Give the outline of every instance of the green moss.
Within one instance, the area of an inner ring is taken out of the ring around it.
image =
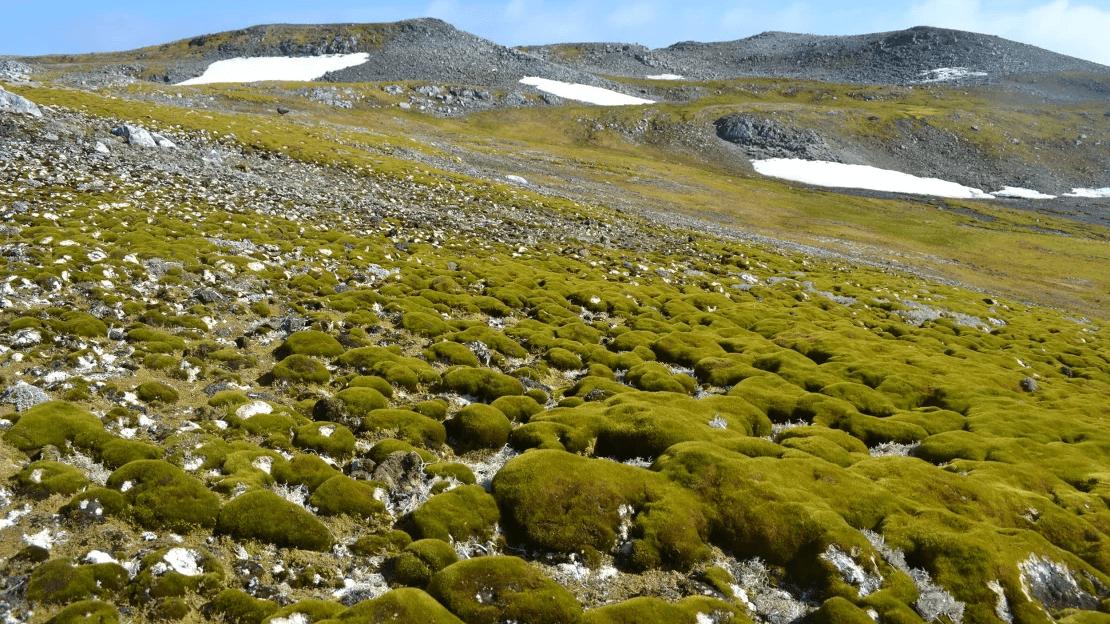
[[[338,602],[313,599],[299,601],[279,609],[270,614],[263,622],[269,622],[280,618],[284,619],[294,614],[302,614],[311,622],[317,622],[330,619],[346,610]]]
[[[347,351],[337,359],[340,364],[353,368],[359,373],[379,375],[394,385],[398,385],[414,391],[422,384],[434,383],[439,380],[439,375],[428,363],[416,358],[402,356],[399,352],[381,347],[362,347]]]
[[[37,461],[28,465],[13,478],[20,490],[35,498],[44,498],[53,494],[71,495],[79,491],[89,483],[83,472],[69,465],[52,461]]]
[[[140,571],[130,585],[133,602],[144,603],[154,599],[162,599],[182,597],[192,593],[208,595],[220,590],[225,584],[225,573],[219,560],[205,549],[189,549],[188,556],[194,557],[199,569],[197,574],[184,574],[168,567],[166,557],[171,554],[173,548],[162,548],[145,555],[142,560]]]
[[[527,422],[534,415],[543,411],[543,406],[539,403],[531,396],[504,396],[497,399],[489,405],[498,410],[511,420],[515,422]]]
[[[323,364],[309,356],[303,355],[290,355],[279,362],[274,368],[272,372],[273,377],[277,380],[290,383],[319,384],[326,384],[330,379],[330,374]]]
[[[524,394],[524,388],[520,381],[508,375],[490,369],[467,367],[456,367],[447,372],[443,378],[443,385],[445,389],[463,395],[472,396],[484,401],[491,401],[503,396],[520,395]]]
[[[106,435],[99,419],[77,406],[61,401],[52,401],[35,406],[21,414],[18,420],[3,436],[5,441],[26,453],[33,453],[45,446],[51,445],[64,450],[71,445],[84,449],[94,448]]]
[[[335,398],[342,402],[353,417],[362,417],[372,411],[388,407],[388,401],[382,393],[370,387],[351,387],[338,392]]]
[[[297,428],[292,443],[299,448],[312,450],[336,458],[344,458],[352,455],[355,448],[355,436],[348,428],[340,424],[321,421],[317,421]]]
[[[479,367],[479,360],[469,348],[462,344],[455,342],[447,341],[437,343],[425,350],[425,356],[428,360],[444,362],[451,365],[455,365],[475,367]]]
[[[405,532],[398,529],[385,532],[361,536],[351,547],[353,551],[366,556],[380,556],[401,551],[406,546],[412,542],[412,538]]]
[[[474,538],[484,542],[492,536],[494,526],[499,520],[498,502],[479,485],[463,485],[432,497],[420,507],[411,513],[406,525],[411,527],[410,534],[422,538],[433,538],[446,541],[464,542]]]
[[[100,445],[96,454],[103,463],[112,468],[117,468],[134,461],[164,457],[164,450],[155,444],[140,440],[130,440],[108,437]]]
[[[826,601],[815,611],[809,614],[804,620],[807,624],[873,624],[874,620],[862,609],[842,597],[833,597]]]
[[[372,483],[353,479],[344,475],[336,475],[319,485],[310,497],[309,504],[317,508],[321,515],[348,515],[365,518],[372,518],[385,513],[385,506],[374,497],[378,487]]]
[[[129,506],[126,513],[134,521],[144,527],[182,531],[195,527],[210,527],[214,525],[220,506],[220,498],[205,487],[203,483],[185,473],[180,468],[161,460],[141,460],[128,463],[111,474],[107,482],[108,487],[123,491],[123,495]]]
[[[324,332],[313,330],[307,330],[290,334],[274,353],[278,358],[285,358],[291,355],[297,355],[327,357],[336,357],[343,353],[343,347],[336,338]]]
[[[147,382],[135,387],[136,396],[141,400],[148,403],[169,405],[175,403],[179,400],[179,394],[175,389],[168,385],[160,382]]]
[[[238,390],[226,390],[215,393],[208,401],[209,406],[218,408],[227,407],[235,407],[250,402],[250,398],[244,393]]]
[[[80,516],[84,514],[84,509],[89,503],[96,502],[102,506],[103,514],[109,516],[117,516],[123,514],[127,507],[127,503],[123,495],[119,491],[97,487],[91,487],[73,497],[61,510],[64,514],[72,516]]]
[[[541,548],[562,553],[576,553],[586,549],[608,553],[616,548],[623,513],[635,512],[633,538],[627,546],[628,563],[640,569],[662,565],[688,567],[705,555],[708,521],[696,499],[673,485],[657,473],[609,461],[583,458],[560,451],[536,450],[512,459],[494,478],[491,488],[502,512],[502,522],[509,534]]]
[[[405,440],[391,439],[386,439],[378,442],[373,446],[367,454],[367,458],[379,464],[390,455],[397,452],[401,452],[405,453],[414,452],[421,456],[421,459],[426,462],[434,462],[436,456],[428,450],[416,447],[411,443]]]
[[[103,321],[85,312],[70,311],[63,314],[60,319],[51,323],[52,328],[59,333],[88,338],[107,337],[108,329]]]
[[[271,468],[271,474],[279,482],[291,485],[305,485],[310,491],[316,489],[323,483],[340,473],[317,455],[309,454],[298,454],[288,461],[281,459],[275,460]]]
[[[69,605],[48,620],[48,624],[119,624],[120,618],[117,609],[111,604],[95,600],[82,600]]]
[[[390,591],[375,599],[358,603],[339,616],[338,621],[356,624],[366,623],[405,624],[418,622],[422,624],[462,624],[462,621],[422,590],[410,588],[401,588]]]
[[[895,413],[896,409],[891,400],[881,393],[864,385],[850,382],[839,382],[821,388],[821,393],[830,396],[848,401],[862,413],[868,415],[882,417],[889,416]]]
[[[252,539],[284,547],[323,551],[330,550],[334,538],[326,527],[309,512],[269,491],[257,490],[240,495],[225,505],[219,514],[215,531],[240,539]]]
[[[544,355],[544,359],[552,366],[560,370],[577,370],[583,368],[583,364],[581,358],[573,352],[563,348],[556,347],[548,350]]]
[[[714,621],[721,621],[739,624],[749,621],[738,608],[724,601],[707,597],[693,596],[674,603],[655,597],[638,597],[587,611],[582,620],[583,624],[637,624],[647,622],[664,622],[678,624],[699,624],[702,620],[698,615],[709,615],[714,617]]]
[[[541,624],[558,624],[577,621],[582,615],[581,606],[569,592],[520,559],[514,557],[492,556],[461,561],[445,568],[433,576],[429,586],[429,593],[469,624],[497,624],[508,620]]]
[[[156,603],[153,609],[153,615],[155,619],[165,621],[178,621],[186,618],[193,611],[187,601],[180,597],[168,597],[160,600]]]
[[[93,598],[109,598],[124,588],[128,581],[127,570],[116,564],[100,564],[73,566],[67,560],[55,559],[41,564],[33,570],[27,585],[26,594],[27,600],[32,603],[63,604]]]
[[[458,451],[500,448],[507,443],[512,426],[509,420],[500,410],[485,404],[471,404],[462,409],[453,417],[444,423],[452,445]]]
[[[402,318],[401,324],[404,329],[423,336],[430,337],[436,337],[448,332],[450,329],[449,325],[440,317],[434,314],[418,311],[411,311],[405,313]]]
[[[375,389],[385,397],[388,398],[393,398],[393,388],[387,380],[377,376],[356,376],[347,383],[347,388],[363,387]]]
[[[442,399],[432,399],[419,402],[413,405],[411,409],[421,414],[438,421],[442,421],[446,419],[447,415],[448,403]]]
[[[458,557],[450,543],[436,539],[423,539],[411,543],[405,547],[403,551],[390,559],[387,563],[387,567],[394,581],[403,585],[418,587],[424,587],[435,573],[458,561]]]
[[[362,421],[361,430],[382,435],[391,435],[398,436],[414,444],[432,448],[442,446],[446,439],[446,432],[443,424],[430,418],[409,410],[389,409],[380,409],[369,412]]]

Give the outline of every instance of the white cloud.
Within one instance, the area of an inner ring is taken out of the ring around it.
[[[1022,8],[1013,7],[1005,8],[984,7],[980,0],[927,0],[910,7],[909,16],[915,24],[919,24],[989,33],[1097,62],[1110,66],[1110,10],[1067,0],[1055,0]]]

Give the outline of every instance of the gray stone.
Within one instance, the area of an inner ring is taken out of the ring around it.
[[[0,396],[1,402],[14,405],[17,412],[22,412],[27,410],[36,405],[50,401],[49,395],[43,390],[37,387],[22,381],[20,381],[15,384],[7,388]]]
[[[43,115],[38,106],[26,98],[8,91],[0,87],[0,112],[8,113],[29,115],[35,117],[42,117]]]
[[[112,134],[122,137],[131,145],[138,147],[154,148],[159,146],[157,142],[152,134],[142,127],[126,124],[113,128]]]

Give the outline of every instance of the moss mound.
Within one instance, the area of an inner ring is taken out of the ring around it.
[[[511,422],[500,410],[485,404],[471,404],[464,408],[452,418],[444,423],[452,445],[458,451],[500,448],[506,444],[512,429]]]
[[[241,495],[226,504],[220,512],[215,531],[240,539],[252,539],[285,547],[321,551],[329,550],[334,540],[327,527],[306,510],[267,490],[256,490]]]
[[[195,527],[209,528],[215,525],[221,502],[219,496],[207,489],[205,485],[179,468],[162,460],[140,460],[128,463],[111,474],[107,482],[108,487],[121,491],[128,505],[126,512],[129,518],[144,527],[182,531]]]
[[[476,485],[464,485],[434,496],[413,512],[407,522],[414,536],[450,541],[462,542],[472,539],[486,540],[491,537],[494,525],[498,522],[499,514],[496,500],[481,487]]]
[[[428,588],[428,592],[468,624],[497,624],[508,620],[541,624],[553,624],[578,621],[582,614],[581,606],[569,592],[517,557],[493,556],[461,561],[445,568],[433,576]]]

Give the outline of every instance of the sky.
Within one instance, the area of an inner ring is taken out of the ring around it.
[[[23,55],[121,50],[263,23],[381,22],[421,16],[441,17],[462,29],[507,45],[586,41],[622,41],[658,47],[685,40],[711,41],[737,39],[770,30],[831,34],[855,34],[900,29],[918,25],[939,26],[994,34],[1110,65],[1110,0],[711,0],[315,0],[311,2],[284,0],[193,0],[167,3],[160,0],[0,0],[5,18],[0,25],[0,54]]]

